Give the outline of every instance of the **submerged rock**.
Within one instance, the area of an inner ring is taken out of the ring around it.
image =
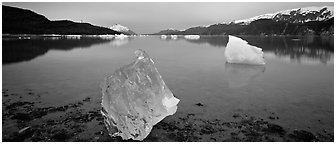
[[[238,63],[245,64],[264,65],[265,63],[265,61],[264,61],[262,49],[248,44],[248,42],[240,38],[233,36],[229,35],[229,41],[226,47],[225,52],[225,56],[228,63]]]
[[[106,77],[104,81],[101,85],[102,91],[102,113],[105,118],[105,124],[111,137],[120,136],[125,139],[143,140],[150,132],[153,126],[166,117],[166,116],[174,114],[176,112],[179,99],[175,98],[170,90],[166,85],[156,68],[153,61],[145,51],[138,50],[135,52],[137,59],[130,64],[124,66],[114,72],[112,76]]]

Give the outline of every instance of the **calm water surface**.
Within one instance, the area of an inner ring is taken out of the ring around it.
[[[228,38],[223,36],[213,37],[202,36],[200,40],[188,40],[181,38],[176,40],[166,39],[160,39],[159,36],[140,37],[121,40],[73,39],[34,39],[24,40],[4,39],[3,43],[2,88],[20,93],[28,89],[32,89],[41,95],[41,106],[56,106],[69,104],[89,97],[98,104],[101,100],[99,84],[106,76],[112,75],[113,71],[122,66],[131,63],[135,57],[134,53],[135,49],[143,49],[150,55],[167,85],[176,96],[181,100],[178,106],[178,113],[195,113],[207,118],[232,119],[233,113],[245,113],[266,119],[270,116],[280,117],[274,122],[288,129],[302,129],[314,132],[320,132],[326,130],[333,133],[334,113],[334,86],[333,82],[334,76],[334,44],[333,37],[267,37],[239,36],[251,44],[263,49],[266,62],[266,66],[259,66],[232,64],[226,63],[224,53]],[[202,102],[205,106],[201,108],[194,105]],[[32,99],[27,96],[21,99]],[[3,97],[3,101],[7,99]]]

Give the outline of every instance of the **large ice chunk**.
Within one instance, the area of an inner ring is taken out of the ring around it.
[[[176,112],[179,99],[175,98],[170,90],[166,85],[156,68],[153,61],[145,51],[137,50],[135,53],[137,58],[130,64],[124,66],[114,72],[112,76],[106,77],[104,81],[101,85],[102,91],[102,113],[105,119],[105,124],[109,132],[110,136],[120,136],[125,139],[143,140],[150,132],[153,126],[167,116],[175,113]]]
[[[235,63],[252,64],[261,65],[265,64],[265,61],[264,61],[262,49],[248,44],[248,42],[243,40],[240,38],[233,36],[229,35],[229,41],[226,47],[225,52],[225,56],[228,63]]]

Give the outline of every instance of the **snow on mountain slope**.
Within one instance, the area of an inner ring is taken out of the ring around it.
[[[154,33],[159,35],[174,34],[181,34],[179,35],[188,34],[194,34],[203,35],[201,34],[209,35],[213,34],[216,35],[225,33],[229,32],[230,33],[242,33],[244,32],[239,32],[233,27],[236,25],[249,25],[251,22],[262,19],[266,19],[276,21],[276,22],[281,21],[285,23],[304,23],[312,21],[319,21],[323,22],[334,19],[334,6],[324,6],[322,7],[312,7],[298,8],[280,11],[273,13],[269,13],[252,17],[247,19],[238,20],[229,22],[222,22],[220,23],[207,25],[190,27],[186,29],[180,30],[175,30],[171,28],[167,30],[160,31],[159,33]],[[317,27],[325,28],[324,32],[330,29],[330,25],[321,25],[319,22],[308,26],[312,27],[313,25]],[[270,21],[263,21],[265,22],[259,21],[263,24],[268,24],[266,23]],[[322,34],[322,31],[317,32]],[[267,29],[259,28],[260,29],[266,30]],[[307,29],[305,26],[303,29]],[[268,33],[274,33],[273,31]],[[304,33],[303,31],[299,33]],[[238,28],[240,27],[235,27]],[[279,33],[282,34],[284,33]]]
[[[116,31],[121,32],[125,32],[129,31],[129,28],[126,27],[118,24],[114,24],[116,25],[113,25],[110,27],[109,28]]]
[[[242,23],[243,24],[248,24],[252,22],[253,21],[260,19],[272,19],[274,15],[275,14],[265,14],[257,16],[251,18],[240,20],[233,21],[233,23],[238,24]]]
[[[167,30],[174,31],[179,31],[177,30],[172,28],[168,28]]]
[[[135,35],[137,34],[128,28],[128,27],[120,25],[121,24],[116,24],[109,27],[109,28],[115,31],[117,31],[123,33],[127,35]]]
[[[323,7],[312,7],[298,8],[280,11],[279,12],[266,14],[261,15],[246,19],[233,21],[233,23],[246,25],[252,22],[253,21],[260,19],[272,19],[276,21],[287,21],[295,23],[299,23],[311,21],[325,21],[330,19],[334,17],[334,7],[332,6],[325,6]]]

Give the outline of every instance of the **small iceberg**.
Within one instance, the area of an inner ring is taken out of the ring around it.
[[[64,36],[68,39],[80,39],[81,37],[81,35],[66,35]]]
[[[100,35],[98,36],[102,39],[111,39],[115,37],[115,35]]]
[[[262,49],[248,44],[248,42],[240,38],[233,36],[229,35],[229,41],[226,47],[225,52],[225,56],[228,63],[238,63],[245,64],[260,65],[264,65],[265,63],[263,56],[263,54]]]
[[[119,34],[121,35],[115,35],[115,39],[123,39],[128,38],[128,36],[123,34]]]
[[[198,35],[185,35],[184,38],[192,40],[195,40],[200,39],[200,36]]]
[[[177,40],[176,39],[179,37],[176,35],[171,35],[171,39]]]
[[[165,35],[161,35],[161,39],[166,39],[168,37]]]

